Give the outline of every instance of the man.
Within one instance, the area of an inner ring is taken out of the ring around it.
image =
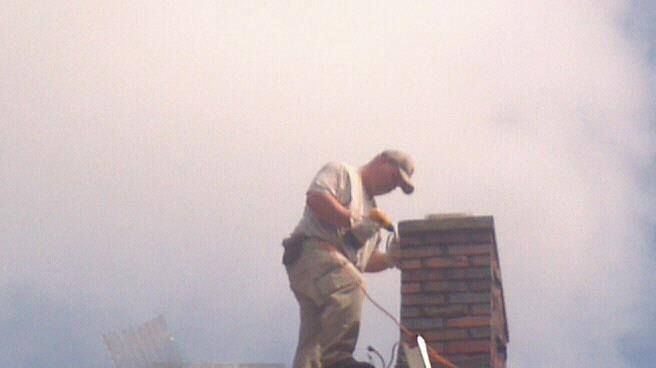
[[[302,218],[290,237],[284,240],[285,251],[283,262],[286,266],[291,288],[300,306],[300,327],[298,344],[293,364],[293,368],[373,368],[370,364],[353,360],[353,354],[357,341],[363,299],[361,272],[378,272],[396,265],[398,261],[398,240],[392,241],[392,246],[385,253],[377,249],[380,241],[380,224],[368,216],[377,207],[373,197],[388,193],[399,186],[407,195],[415,190],[410,178],[414,171],[414,161],[405,153],[393,150],[386,150],[378,155],[363,167],[358,168],[342,163],[329,163],[320,170],[312,182],[306,194],[306,205]]]

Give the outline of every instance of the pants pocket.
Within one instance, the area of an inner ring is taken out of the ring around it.
[[[315,280],[315,284],[318,294],[322,300],[322,303],[335,292],[344,289],[356,287],[356,282],[353,276],[341,267],[333,270],[323,275]]]

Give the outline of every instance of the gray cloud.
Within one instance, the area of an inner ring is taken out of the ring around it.
[[[49,366],[47,361],[108,367],[111,361],[102,354],[100,334],[164,313],[189,359],[203,361],[290,361],[296,338],[297,310],[280,263],[279,239],[291,230],[301,213],[305,188],[317,169],[328,159],[363,163],[384,147],[399,147],[417,156],[417,193],[410,198],[395,192],[379,202],[397,219],[417,218],[433,212],[470,212],[495,215],[510,323],[512,365],[533,367],[630,366],[625,340],[648,320],[651,257],[646,243],[653,204],[638,180],[653,159],[653,92],[646,48],[617,24],[628,14],[627,2],[537,2],[493,1],[473,5],[375,2],[339,5],[298,3],[249,5],[239,2],[196,2],[194,7],[161,3],[11,4],[2,18],[8,26],[0,68],[0,108],[3,116],[0,140],[0,242],[3,246],[1,289],[24,297],[2,299],[0,311],[22,334],[2,333],[2,340],[17,347],[2,358],[8,367]],[[398,335],[393,325],[368,305],[361,342],[386,350]],[[398,306],[398,272],[369,276],[370,291],[393,310]],[[76,347],[71,351],[34,343],[38,333]],[[52,324],[28,323],[37,314]]]

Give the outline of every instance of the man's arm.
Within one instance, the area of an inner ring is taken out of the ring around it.
[[[306,204],[321,221],[338,227],[339,228],[349,228],[351,224],[350,222],[351,212],[334,197],[332,195],[315,191],[308,191],[306,199]]]
[[[375,249],[370,258],[365,269],[366,272],[379,272],[392,267],[398,267],[400,260],[401,254],[399,238],[396,233],[392,234],[389,234],[386,243],[386,249],[384,253],[378,249]]]
[[[385,270],[393,266],[393,264],[388,255],[376,249],[371,255],[366,265],[365,272],[372,272],[370,273],[379,272]]]

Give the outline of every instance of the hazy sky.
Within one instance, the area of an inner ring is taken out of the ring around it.
[[[415,195],[405,196],[398,191],[380,199],[379,204],[397,220],[422,218],[429,213],[464,212],[495,216],[510,332],[510,367],[651,367],[656,361],[656,322],[654,260],[654,149],[656,4],[651,1],[498,1],[440,1],[280,2],[196,1],[190,4],[157,1],[5,2],[0,17],[0,292],[0,367],[111,367],[100,335],[164,314],[188,361],[290,363],[297,339],[298,311],[281,263],[280,239],[292,230],[302,212],[306,187],[317,170],[330,159],[362,164],[385,147],[411,152],[417,162]],[[364,359],[367,344],[387,353],[399,334],[394,325],[368,304],[357,354]],[[399,271],[368,276],[371,293],[394,312],[399,308]]]

